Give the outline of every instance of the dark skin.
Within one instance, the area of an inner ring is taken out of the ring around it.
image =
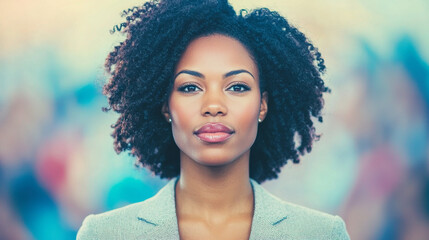
[[[171,119],[173,137],[180,150],[180,159],[181,163],[180,178],[176,186],[176,209],[180,239],[249,239],[251,226],[253,216],[254,196],[249,180],[249,165],[250,149],[256,138],[259,118],[263,122],[268,110],[267,106],[268,98],[267,93],[260,94],[258,68],[249,53],[241,43],[235,39],[218,34],[198,38],[189,45],[178,63],[175,73],[174,86],[169,98],[168,104],[164,104],[162,111],[167,120]],[[216,143],[207,143],[195,136],[194,131],[208,122],[216,122],[224,124],[234,130],[232,136],[224,142]]]

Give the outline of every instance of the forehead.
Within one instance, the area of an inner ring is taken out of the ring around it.
[[[242,43],[234,38],[218,34],[201,37],[194,40],[189,44],[181,58],[176,68],[176,73],[183,69],[194,68],[190,70],[214,72],[219,71],[223,73],[229,70],[240,69],[244,69],[254,73],[257,77],[257,66],[250,54]]]

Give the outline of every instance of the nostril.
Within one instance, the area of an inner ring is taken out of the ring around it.
[[[205,115],[209,115],[214,116],[221,115],[225,115],[225,113],[223,111],[213,112],[208,111],[203,114]]]
[[[225,115],[227,111],[227,109],[225,105],[220,103],[213,103],[205,105],[204,105],[201,110],[201,114],[206,115],[214,116],[221,115]]]

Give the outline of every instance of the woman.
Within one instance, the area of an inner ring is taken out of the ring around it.
[[[301,33],[277,13],[266,9],[258,9],[248,13],[242,10],[238,16],[226,0],[166,0],[148,2],[143,6],[125,12],[127,21],[115,29],[127,33],[127,38],[111,52],[106,61],[106,68],[112,77],[104,88],[104,94],[108,97],[110,108],[121,114],[118,120],[113,126],[116,152],[131,151],[139,163],[163,178],[172,180],[154,196],[148,200],[101,214],[87,216],[78,234],[79,239],[349,239],[341,218],[285,202],[271,195],[258,184],[277,177],[281,167],[290,159],[296,164],[305,152],[310,152],[313,140],[318,138],[313,127],[312,116],[322,121],[320,114],[323,104],[322,93],[329,91],[320,77],[325,68],[320,53]]]

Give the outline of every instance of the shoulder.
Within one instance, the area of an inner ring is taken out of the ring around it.
[[[111,237],[115,236],[119,239],[125,238],[125,234],[129,233],[135,226],[135,219],[138,219],[138,212],[145,208],[145,207],[149,202],[150,204],[151,198],[142,202],[132,204],[116,209],[102,213],[98,214],[93,214],[89,215],[83,220],[82,225],[78,232],[77,236],[77,240],[96,239],[114,239]]]
[[[175,216],[174,189],[175,178],[168,183],[154,196],[144,201],[132,204],[113,210],[98,214],[92,214],[86,217],[83,222],[81,227],[78,231],[77,240],[98,239],[137,239],[141,236],[155,236],[157,232],[168,227],[175,226]],[[169,231],[169,233],[174,234],[174,231]]]
[[[282,204],[286,212],[288,212],[288,218],[291,225],[294,225],[299,235],[307,237],[326,236],[325,239],[349,239],[345,224],[342,218],[337,215],[333,215],[313,209],[283,201],[282,200]]]
[[[272,234],[275,238],[286,239],[349,239],[349,237],[343,220],[338,215],[333,215],[309,208],[285,201],[273,195],[258,184],[253,183],[255,190],[256,205],[255,210],[256,217],[264,220],[256,220],[259,224],[264,225],[264,228],[254,227],[257,229],[261,229],[261,234]],[[271,231],[267,232],[269,228]]]

